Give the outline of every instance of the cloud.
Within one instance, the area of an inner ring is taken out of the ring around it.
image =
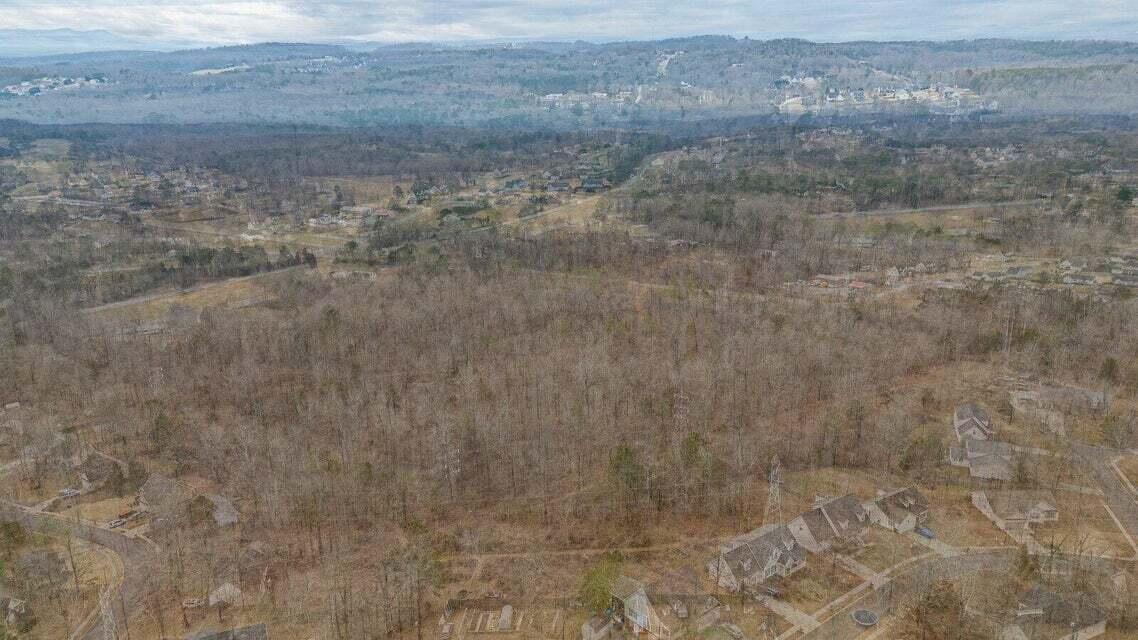
[[[797,37],[826,41],[865,39],[947,39],[977,37],[1138,39],[1138,13],[1132,0],[883,0],[686,0],[400,0],[201,0],[0,0],[0,24],[7,28],[105,30],[121,36],[156,42],[193,42],[205,44],[227,44],[269,41],[445,41],[527,39],[646,39],[697,34],[722,33],[760,38]]]

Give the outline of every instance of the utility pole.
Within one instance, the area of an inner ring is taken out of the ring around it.
[[[99,598],[103,636],[104,640],[118,640],[117,627],[113,610],[111,589],[108,587],[101,592]]]

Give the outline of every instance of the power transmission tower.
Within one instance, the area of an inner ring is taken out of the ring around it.
[[[781,464],[777,455],[772,459],[771,470],[768,479],[768,497],[763,520],[763,524],[770,524],[775,521],[778,524],[783,524],[783,519],[781,499]]]
[[[111,588],[106,588],[100,594],[99,599],[101,614],[101,618],[104,640],[118,640],[117,627],[111,601]]]

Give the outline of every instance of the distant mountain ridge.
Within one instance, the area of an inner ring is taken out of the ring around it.
[[[43,123],[244,123],[340,126],[413,125],[525,129],[646,128],[680,120],[912,112],[965,114],[977,112],[1128,115],[1138,112],[1138,44],[1128,42],[984,40],[932,42],[867,42],[817,43],[799,39],[759,40],[721,36],[702,36],[654,41],[466,44],[425,43],[375,46],[278,42],[158,51],[124,50],[31,57],[5,57],[14,47],[0,37],[0,117]],[[101,80],[93,85],[76,82],[90,76]],[[105,44],[124,44],[111,37]]]
[[[105,30],[78,30],[66,28],[45,30],[21,29],[0,29],[0,58],[61,55],[108,51],[170,50],[198,46],[202,43],[184,42],[159,42],[138,40],[122,36]]]

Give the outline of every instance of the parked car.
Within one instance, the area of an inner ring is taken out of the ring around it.
[[[74,497],[80,495],[80,490],[73,488],[65,488],[58,492],[59,497],[63,498],[67,498]]]
[[[117,518],[107,523],[107,526],[112,529],[121,527],[126,524],[125,519]]]

